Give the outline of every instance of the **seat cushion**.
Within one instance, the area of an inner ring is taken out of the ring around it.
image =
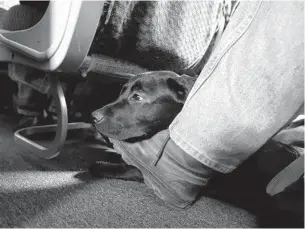
[[[199,73],[197,68],[197,72],[188,72],[191,66],[195,64],[203,58],[212,40],[216,30],[219,19],[221,16],[219,9],[220,6],[218,1],[197,1],[193,2],[183,1],[116,1],[110,3],[104,19],[107,24],[101,24],[97,32],[90,53],[97,53],[129,61],[140,65],[151,70],[172,70],[180,74],[185,73],[190,75]]]
[[[2,28],[6,30],[13,31],[25,29],[29,28],[35,25],[43,16],[45,11],[44,10],[40,10],[37,8],[27,4],[25,5],[16,5],[11,7],[8,11],[4,13],[3,18],[2,24]]]

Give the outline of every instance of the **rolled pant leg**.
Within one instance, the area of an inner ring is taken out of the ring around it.
[[[304,102],[304,2],[241,2],[228,25],[213,54],[197,80],[182,110],[170,126],[170,135],[177,145],[189,154],[206,165],[218,171],[225,173],[230,172],[257,150],[286,124],[294,115]]]

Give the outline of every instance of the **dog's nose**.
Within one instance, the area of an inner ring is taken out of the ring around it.
[[[99,112],[95,111],[96,112],[93,112],[91,116],[92,116],[92,119],[94,123],[98,123],[102,121],[104,119],[104,115]]]

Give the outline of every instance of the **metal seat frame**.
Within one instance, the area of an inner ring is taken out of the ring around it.
[[[42,70],[47,72],[50,82],[50,94],[57,100],[57,124],[53,125],[37,126],[25,128],[18,130],[14,133],[16,143],[21,144],[24,148],[37,155],[44,158],[49,159],[57,156],[65,142],[68,130],[77,129],[90,128],[91,124],[82,122],[78,123],[68,123],[67,105],[62,87],[56,74],[52,74],[52,72],[77,72],[85,62],[87,55],[95,34],[104,5],[104,1],[94,1],[67,0],[63,1],[50,1],[49,5],[42,19],[35,25],[29,29],[14,31],[0,30],[0,62],[6,62],[14,64],[18,64]],[[47,132],[56,132],[56,136],[52,142],[47,148],[29,139],[29,135]]]

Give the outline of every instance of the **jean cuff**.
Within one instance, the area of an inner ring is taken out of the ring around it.
[[[206,166],[212,169],[221,173],[229,173],[236,169],[237,165],[229,165],[221,163],[218,161],[209,157],[208,157],[207,153],[203,150],[201,149],[200,151],[196,149],[196,147],[189,144],[187,140],[183,139],[171,126],[170,129],[170,136],[173,141],[186,153],[191,156],[195,159],[199,161]]]

